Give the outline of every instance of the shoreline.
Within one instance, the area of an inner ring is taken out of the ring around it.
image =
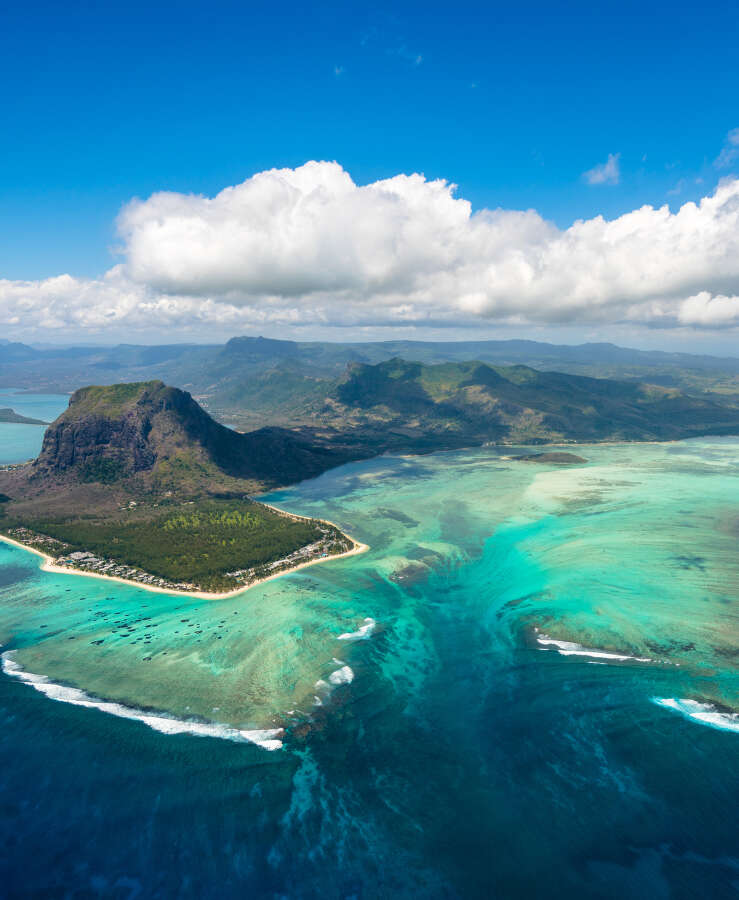
[[[269,581],[291,574],[309,566],[330,561],[358,555],[369,550],[369,545],[355,540],[349,535],[345,536],[355,544],[352,549],[339,554],[307,560],[289,568],[254,581],[250,583],[226,592],[187,591],[163,588],[116,576],[105,575],[64,566],[56,565],[53,558],[42,551],[0,533],[0,540],[6,543],[35,554],[43,559],[40,570],[49,573],[81,576],[116,582],[151,592],[209,600],[218,600],[231,598]],[[273,507],[275,510],[289,516],[295,515]],[[319,520],[338,527],[326,520]],[[313,517],[297,516],[306,519]]]
[[[330,520],[317,519],[337,529],[353,543],[353,548],[340,554],[312,559],[226,592],[188,591],[163,588],[116,576],[105,575],[55,564],[53,557],[35,548],[2,534],[0,540],[40,556],[44,561],[40,567],[42,571],[58,574],[70,574],[116,582],[152,592],[201,599],[217,600],[231,598],[269,581],[298,571],[311,565],[361,554],[369,550],[370,546],[357,541]],[[355,461],[360,462],[388,455],[403,458],[412,458],[438,453],[513,447],[538,449],[552,447],[653,445],[680,443],[692,440],[711,437],[735,437],[735,435],[707,434],[681,438],[638,440],[603,440],[546,442],[539,444],[492,442],[456,448],[431,450],[427,453],[393,453],[387,452]],[[282,516],[310,521],[316,517],[292,513],[259,499],[259,493],[251,498]],[[0,468],[14,468],[26,465],[33,460],[24,463],[6,464]],[[510,461],[515,458],[506,455],[498,458]]]

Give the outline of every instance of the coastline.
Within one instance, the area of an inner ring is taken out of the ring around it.
[[[151,592],[209,600],[219,600],[234,597],[268,581],[296,572],[311,565],[361,554],[369,550],[369,546],[353,538],[332,521],[324,519],[318,519],[343,533],[354,545],[352,549],[339,554],[307,560],[296,565],[226,592],[188,591],[164,588],[116,576],[106,575],[54,564],[54,558],[35,548],[2,534],[0,540],[42,557],[43,561],[40,570],[57,574],[70,574],[116,582]],[[601,440],[544,442],[540,444],[529,444],[514,442],[489,442],[456,448],[431,450],[426,453],[383,453],[366,459],[379,459],[386,454],[410,459],[436,453],[451,453],[468,450],[514,447],[530,447],[537,450],[548,447],[566,447],[611,445],[616,446],[673,444],[703,437],[729,437],[734,435],[715,435],[707,434],[681,438],[638,440]],[[309,521],[315,518],[287,511],[264,501],[257,495],[252,499],[282,516]],[[29,464],[30,460],[25,463],[8,464],[0,468],[12,468]],[[512,456],[502,455],[499,459],[514,460]]]
[[[186,591],[163,588],[116,576],[110,576],[54,564],[54,558],[36,548],[29,546],[4,535],[0,534],[0,541],[30,552],[42,557],[43,562],[39,568],[43,571],[58,574],[75,575],[120,583],[151,592],[209,600],[219,600],[234,597],[264,583],[298,571],[309,566],[361,554],[369,550],[369,546],[353,539],[349,534],[345,536],[353,542],[353,548],[340,554],[307,560],[296,565],[226,592]],[[293,514],[271,507],[286,515],[292,516]],[[297,516],[306,519],[311,517]],[[326,522],[336,527],[334,523]]]

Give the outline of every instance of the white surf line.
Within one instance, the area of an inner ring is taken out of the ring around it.
[[[269,751],[279,750],[283,745],[281,738],[284,734],[284,728],[244,730],[223,724],[182,720],[172,716],[148,712],[111,701],[106,701],[90,695],[80,689],[52,682],[45,676],[27,672],[14,659],[14,651],[7,651],[2,654],[2,669],[5,674],[27,684],[51,699],[77,706],[96,709],[121,718],[139,721],[156,731],[170,735],[183,734],[224,739],[240,742],[249,742]]]
[[[537,635],[537,642],[545,648],[550,647],[554,647],[560,655],[569,656],[583,656],[592,657],[598,659],[607,659],[615,661],[625,661],[629,660],[641,662],[653,662],[652,658],[642,658],[629,655],[594,649],[584,647],[578,643],[558,640],[550,638],[547,634]]]
[[[722,712],[710,703],[705,703],[689,699],[673,698],[661,698],[653,697],[652,702],[659,706],[673,711],[694,722],[720,730],[730,732],[739,733],[739,714]]]

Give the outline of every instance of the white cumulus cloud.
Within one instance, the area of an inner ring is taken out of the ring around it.
[[[688,298],[679,305],[678,318],[681,324],[707,326],[723,326],[739,324],[739,296],[711,296],[708,292],[704,291],[696,295]]]
[[[127,204],[118,220],[123,262],[96,281],[65,276],[37,282],[0,281],[0,323],[13,327],[32,322],[43,328],[96,331],[117,328],[204,329],[212,325],[243,329],[265,325],[468,325],[476,321],[575,325],[629,323],[663,327],[724,328],[739,325],[739,179],[725,179],[712,194],[676,210],[644,206],[610,221],[598,216],[560,229],[533,210],[473,210],[452,184],[413,173],[358,186],[337,163],[310,162],[298,168],[264,171],[212,197],[162,192]]]

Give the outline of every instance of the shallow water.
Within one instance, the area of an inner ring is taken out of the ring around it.
[[[68,395],[52,394],[27,394],[19,389],[9,388],[0,388],[0,408],[9,408],[21,415],[47,422],[54,421],[66,408],[70,399]],[[45,430],[43,426],[8,423],[0,423],[0,465],[25,461],[36,457],[40,450]]]
[[[31,554],[0,544],[0,642],[9,653],[0,683],[0,777],[5,805],[0,834],[8,850],[1,876],[14,892],[115,896],[477,897],[731,897],[739,886],[735,812],[739,798],[737,649],[739,632],[739,439],[704,439],[676,444],[581,447],[588,465],[563,468],[511,461],[494,449],[375,460],[346,466],[268,499],[298,513],[329,517],[372,548],[363,555],[312,567],[223,601],[196,601],[88,578],[42,573]],[[34,685],[17,677],[22,671],[47,679]]]

